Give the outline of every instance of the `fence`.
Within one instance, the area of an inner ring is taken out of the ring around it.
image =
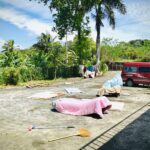
[[[111,62],[107,63],[109,70],[113,71],[114,70],[122,70],[123,64],[123,62],[112,62],[110,63]]]

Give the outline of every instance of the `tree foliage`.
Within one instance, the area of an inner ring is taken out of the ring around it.
[[[110,26],[112,26],[113,30],[115,27],[115,16],[114,9],[119,11],[121,14],[125,14],[126,12],[126,8],[124,4],[123,4],[121,0],[95,0],[94,2],[93,0],[93,5],[90,6],[95,10],[95,11],[94,15],[92,12],[92,15],[95,20],[95,24],[97,33],[96,42],[96,52],[97,64],[101,63],[100,62],[100,35],[101,27],[103,27],[104,26],[103,19],[107,19]]]
[[[56,37],[52,38],[52,36],[48,33],[44,34],[46,33],[41,33],[41,34],[38,38],[38,42],[32,46],[36,48],[44,51],[44,53],[48,53],[49,51],[49,50],[53,49],[53,43]]]
[[[87,36],[82,36],[80,43],[82,44],[78,45],[78,39],[76,36],[73,41],[68,42],[68,63],[66,63],[66,59],[65,46],[59,42],[55,42],[54,40],[50,40],[47,44],[43,44],[47,49],[49,51],[44,51],[43,47],[37,47],[33,46],[25,50],[16,50],[16,49],[0,52],[0,84],[17,84],[20,82],[24,82],[32,80],[47,79],[53,79],[57,77],[67,77],[78,76],[79,56],[81,54],[82,58],[83,64],[87,66],[93,64],[95,64],[96,60],[95,53],[95,43],[92,39]],[[106,71],[108,66],[104,66],[106,62],[111,62],[118,61],[116,62],[125,61],[146,61],[150,62],[150,40],[145,39],[145,40],[133,40],[128,42],[120,42],[110,38],[104,38],[102,45],[101,59],[102,63],[101,64],[101,68]],[[78,49],[83,49],[82,53],[80,54],[79,53]],[[34,45],[38,43],[39,39],[38,40]],[[137,41],[139,42],[137,47]],[[7,41],[4,45],[6,45]]]
[[[122,15],[126,13],[126,8],[124,3],[120,0],[69,0],[38,0],[38,2],[41,2],[49,6],[50,10],[54,10],[54,14],[53,14],[55,25],[54,30],[59,34],[60,38],[64,37],[67,33],[75,31],[77,31],[78,35],[78,44],[81,45],[80,40],[81,42],[81,38],[82,32],[86,31],[85,33],[89,34],[90,28],[88,27],[89,19],[88,15],[90,12],[95,21],[95,25],[97,33],[96,42],[96,64],[99,65],[100,61],[100,52],[101,54],[100,45],[100,37],[101,29],[104,25],[103,20],[107,19],[110,26],[111,26],[114,30],[116,21],[115,18],[115,10],[119,11]],[[79,63],[82,63],[82,54],[83,49],[78,48],[79,54]]]
[[[2,45],[3,52],[10,52],[14,51],[15,47],[14,46],[14,40],[9,40],[5,43],[4,43],[3,47]]]

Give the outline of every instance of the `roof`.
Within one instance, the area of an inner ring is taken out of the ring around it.
[[[126,66],[146,66],[150,67],[150,62],[127,62],[122,65]]]

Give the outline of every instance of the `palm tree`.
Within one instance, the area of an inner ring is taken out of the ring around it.
[[[2,51],[4,54],[3,63],[3,67],[10,67],[14,66],[12,67],[17,67],[19,66],[21,62],[20,61],[21,59],[19,55],[19,51],[18,51],[16,46],[14,46],[14,40],[9,40],[5,43],[4,43],[3,47],[2,45],[3,51]]]
[[[95,20],[96,24],[97,37],[96,38],[96,63],[99,67],[100,61],[100,39],[101,27],[105,26],[104,25],[102,21],[103,19],[107,18],[108,21],[110,26],[114,29],[115,27],[115,16],[114,9],[118,10],[121,14],[125,14],[126,13],[126,9],[125,4],[122,3],[122,0],[96,0],[92,3],[91,7],[94,8],[95,12],[95,14],[92,14],[92,16]]]
[[[15,48],[14,45],[14,40],[9,40],[5,43],[4,43],[3,47],[2,45],[3,51],[1,52],[13,52]]]
[[[56,37],[52,38],[52,36],[48,33],[44,34],[46,33],[41,33],[41,35],[38,39],[38,42],[32,46],[35,47],[39,49],[45,51],[43,52],[48,53],[49,50],[53,48],[53,44]]]

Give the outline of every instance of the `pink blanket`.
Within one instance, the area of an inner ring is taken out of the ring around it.
[[[77,115],[84,115],[95,114],[95,113],[99,115],[101,117],[103,117],[103,111],[104,111],[110,108],[111,107],[111,103],[110,102],[107,98],[108,97],[102,96],[104,97],[99,97],[92,99],[83,99],[67,98],[62,98],[58,100],[53,102],[53,105],[55,109],[59,112],[66,114]]]

